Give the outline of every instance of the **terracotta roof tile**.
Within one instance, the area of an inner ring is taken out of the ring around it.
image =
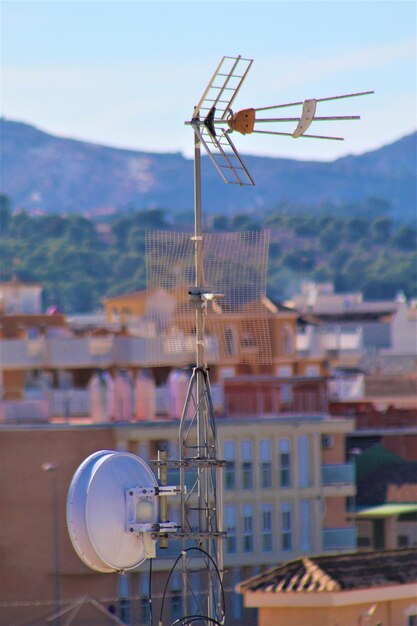
[[[361,589],[371,587],[417,582],[417,548],[350,554],[302,558],[271,569],[239,584],[241,591],[287,592],[326,592]]]

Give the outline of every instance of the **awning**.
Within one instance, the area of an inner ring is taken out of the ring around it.
[[[361,510],[356,513],[356,518],[382,518],[417,512],[417,503],[403,504],[391,503],[393,504],[386,504],[373,507],[366,508]]]

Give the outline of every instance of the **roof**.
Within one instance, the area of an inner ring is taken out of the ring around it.
[[[409,513],[413,513],[417,512],[417,503],[405,504],[400,504],[395,503],[391,504],[386,504],[378,506],[372,507],[367,508],[360,511],[356,514],[356,518],[382,518],[405,514]]]
[[[417,582],[417,548],[410,549],[402,549],[316,557],[302,558],[274,568],[241,583],[238,587],[239,591],[274,593],[306,592],[312,593],[354,590]]]

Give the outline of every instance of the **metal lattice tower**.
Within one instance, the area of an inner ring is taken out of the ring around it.
[[[241,185],[255,185],[252,178],[230,137],[234,131],[242,134],[259,133],[321,139],[343,140],[339,137],[306,134],[312,122],[359,119],[359,116],[316,117],[317,103],[373,93],[365,92],[243,110],[234,113],[231,107],[252,65],[252,59],[224,56],[187,123],[194,130],[194,231],[192,235],[161,234],[148,237],[149,255],[147,259],[148,287],[169,290],[188,283],[188,304],[193,310],[195,329],[195,364],[191,378],[179,427],[179,459],[175,461],[159,459],[156,463],[159,469],[174,466],[180,468],[181,496],[181,527],[177,534],[183,541],[182,566],[183,616],[178,623],[223,624],[225,619],[222,592],[223,562],[222,540],[226,534],[223,530],[222,495],[222,470],[226,462],[220,460],[205,348],[205,321],[211,322],[216,316],[210,314],[217,302],[222,307],[221,299],[225,296],[216,284],[208,285],[205,255],[210,248],[209,237],[202,232],[201,179],[201,151],[203,147],[224,182]],[[190,540],[198,553],[207,576],[207,594],[205,600],[199,603],[198,616],[191,608],[189,598],[193,597],[190,564]],[[249,282],[255,283],[258,277],[261,289],[255,297],[241,298],[240,307],[246,307],[247,316],[258,320],[262,317],[262,284],[265,290],[267,255],[263,246],[264,273],[253,274]],[[257,334],[257,345],[264,345],[258,356],[258,362],[269,362],[270,356],[269,340],[265,316],[264,325],[250,326],[250,332]],[[258,112],[285,107],[301,107],[300,116],[289,118],[258,118]],[[161,268],[162,249],[170,238],[174,238],[176,250],[184,252],[182,264],[175,264],[172,257],[166,256]],[[165,298],[166,292],[161,296],[165,304],[156,307],[158,322],[161,327],[169,324],[174,312]],[[258,130],[260,124],[298,122],[293,132]],[[194,471],[195,480],[186,494],[186,477],[190,471]],[[159,270],[160,282],[151,282]],[[234,286],[245,280],[238,276]],[[223,306],[223,313],[230,305],[230,301]],[[178,280],[171,279],[175,272]]]

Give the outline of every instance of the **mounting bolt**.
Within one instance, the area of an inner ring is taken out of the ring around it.
[[[134,531],[133,527],[132,527],[128,530],[132,533],[134,532]]]
[[[133,491],[130,491],[129,494],[131,496],[133,496]]]

